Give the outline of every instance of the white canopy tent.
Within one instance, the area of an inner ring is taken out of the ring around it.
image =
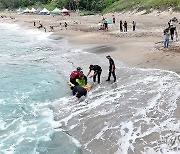
[[[31,13],[35,13],[36,11],[36,9],[32,8],[30,11]]]
[[[45,8],[44,9],[40,11],[40,13],[45,14],[49,14],[51,12]]]

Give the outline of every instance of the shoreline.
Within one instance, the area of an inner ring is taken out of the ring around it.
[[[0,13],[7,16],[7,19],[0,19],[4,22],[21,24],[27,26],[31,28],[37,28],[33,26],[33,20],[37,24],[39,20],[46,27],[47,33],[49,30],[49,26],[52,25],[54,26],[54,30],[53,35],[67,37],[69,42],[75,44],[95,44],[111,46],[115,46],[118,48],[114,51],[106,52],[103,54],[110,54],[115,61],[120,61],[129,67],[144,68],[160,69],[172,71],[180,74],[180,68],[177,66],[180,65],[180,42],[170,42],[170,46],[167,50],[163,48],[163,29],[168,21],[175,16],[180,20],[180,13],[171,13],[165,12],[159,13],[155,12],[150,14],[145,15],[141,15],[140,13],[133,14],[129,13],[120,14],[116,13],[117,23],[114,25],[110,24],[108,31],[98,30],[97,23],[101,20],[102,16],[98,15],[88,16],[80,16],[76,14],[72,14],[71,16],[57,16],[31,15],[20,15],[16,14]],[[127,33],[119,31],[119,19],[127,19],[129,24]],[[131,21],[134,20],[137,22],[137,27],[136,31],[132,31],[131,27]],[[59,22],[63,23],[67,21],[68,25],[67,31],[63,26],[63,30],[60,30]],[[176,24],[177,30],[180,33],[180,24]],[[111,14],[108,14],[103,16],[107,17],[105,18],[111,19]],[[11,20],[10,17],[16,18]],[[95,53],[100,54],[99,51]],[[39,30],[43,30],[43,28]]]
[[[108,53],[114,58],[117,69],[116,73],[118,77],[118,82],[114,84],[105,81],[94,91],[90,94],[89,102],[79,102],[75,101],[70,98],[55,101],[50,108],[53,112],[53,117],[55,121],[59,121],[59,128],[72,137],[76,142],[82,145],[76,149],[84,153],[93,152],[110,153],[133,152],[138,153],[149,150],[154,151],[163,151],[172,147],[164,147],[167,143],[165,139],[174,133],[175,129],[167,125],[178,127],[178,115],[177,115],[179,107],[178,105],[179,75],[165,71],[157,70],[157,67],[163,67],[172,71],[179,68],[179,53],[164,50],[159,43],[162,38],[161,26],[156,28],[156,33],[152,33],[153,24],[149,30],[143,31],[144,25],[138,28],[136,33],[131,30],[127,33],[119,33],[118,26],[110,27],[109,32],[99,31],[90,27],[93,26],[92,21],[96,22],[93,16],[87,16],[89,25],[74,25],[73,21],[74,17],[68,19],[68,23],[71,23],[68,30],[61,30],[58,26],[54,27],[54,33],[49,36],[53,39],[62,39],[64,35],[66,43],[67,40],[75,46],[79,44],[86,47],[84,51],[92,52],[98,55],[96,60],[96,55],[92,54],[84,53],[83,50],[74,55],[73,60],[69,58],[72,54],[65,56],[65,62],[55,58],[62,58],[62,53],[58,52],[59,54],[53,56],[53,64],[58,60],[58,64],[67,64],[67,60],[73,64],[79,63],[87,65],[87,60],[100,63],[104,66],[109,64],[105,57]],[[33,25],[34,19],[39,20],[48,28],[50,24],[57,25],[59,16],[55,17],[49,16],[24,15],[18,16],[14,19],[5,21],[23,26],[31,31],[38,31]],[[56,143],[54,147],[56,149],[60,141],[56,133],[55,135]],[[119,62],[122,62],[131,68],[121,66]],[[73,69],[75,65],[69,65],[68,71]],[[46,33],[41,33],[45,29],[40,29],[39,33],[46,36]],[[55,43],[56,48],[61,47],[60,43]],[[62,65],[54,65],[58,70],[64,67],[57,67]],[[40,44],[49,45],[41,40]],[[49,55],[55,50],[48,50]],[[142,70],[135,68],[148,68]],[[179,42],[173,42],[173,44],[179,44]],[[87,47],[90,43],[92,48]],[[167,117],[173,119],[169,121]],[[84,31],[85,28],[90,31]],[[42,55],[44,54],[44,50],[42,50]],[[158,26],[163,24],[158,23]],[[61,73],[66,75],[66,72]],[[174,151],[171,149],[168,151]]]

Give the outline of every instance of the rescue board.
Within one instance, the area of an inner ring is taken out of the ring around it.
[[[92,86],[91,84],[87,83],[87,85],[80,85],[87,90],[89,90],[93,87]],[[71,87],[75,87],[73,86],[75,85],[70,82],[68,82],[68,85]]]

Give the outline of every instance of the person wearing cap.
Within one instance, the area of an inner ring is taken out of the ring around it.
[[[93,77],[93,82],[96,82],[96,76],[98,76],[98,84],[100,84],[100,78],[102,70],[102,68],[98,65],[90,65],[88,74],[87,73],[87,78],[89,76],[89,78]],[[94,74],[90,76],[89,75],[90,74],[93,69],[94,73]]]
[[[80,79],[81,75],[80,71],[83,69],[81,67],[77,67],[77,70],[73,71],[70,76],[70,81],[73,85],[74,83],[74,86],[79,85],[77,81],[76,80],[76,79]]]
[[[105,81],[110,81],[111,73],[113,75],[114,81],[115,83],[116,81],[115,68],[115,64],[113,59],[112,59],[110,55],[106,56],[106,57],[109,61],[109,70],[108,79]]]

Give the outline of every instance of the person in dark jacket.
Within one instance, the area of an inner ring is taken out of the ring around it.
[[[136,27],[136,22],[134,20],[132,23],[133,27],[133,31],[135,31]]]
[[[123,27],[124,25],[124,32],[127,32],[127,22],[125,20]]]
[[[105,81],[110,81],[111,73],[113,75],[114,81],[115,83],[116,81],[115,68],[115,64],[113,59],[112,59],[110,55],[106,56],[106,57],[109,61],[109,72],[108,79]]]
[[[120,32],[123,32],[123,23],[121,19],[120,22]]]
[[[170,26],[170,32],[171,40],[174,41],[174,35],[176,31],[176,27],[174,26]]]
[[[100,84],[100,78],[102,71],[101,67],[98,65],[90,65],[88,74],[87,73],[87,78],[89,76],[89,78],[93,77],[93,82],[96,82],[96,76],[98,76],[98,84]],[[94,74],[90,76],[89,75],[90,74],[93,69],[94,73]]]
[[[74,96],[75,94],[77,98],[81,98],[82,96],[86,96],[87,92],[87,90],[81,86],[80,85],[74,86],[72,90]]]

